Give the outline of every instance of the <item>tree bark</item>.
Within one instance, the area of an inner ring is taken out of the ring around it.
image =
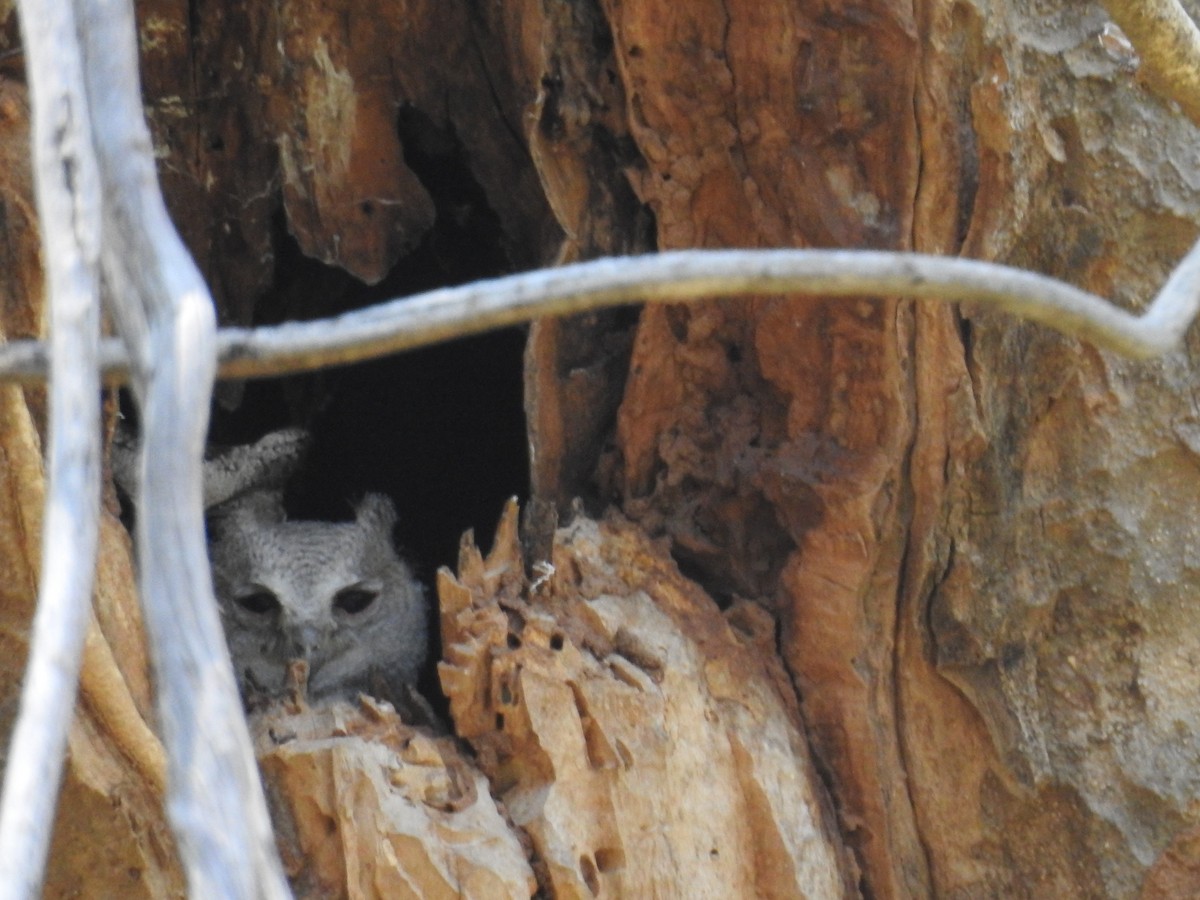
[[[532,327],[524,362],[533,487],[520,540],[511,510],[488,557],[466,545],[458,572],[440,575],[441,678],[457,743],[400,726],[379,709],[285,710],[256,730],[286,865],[299,894],[525,896],[537,888],[555,896],[1186,897],[1200,892],[1200,721],[1196,717],[1195,514],[1200,495],[1196,342],[1158,362],[1133,363],[1005,315],[908,301],[750,298],[543,322]],[[1137,309],[1195,240],[1200,211],[1198,128],[1139,82],[1138,56],[1098,6],[1062,2],[624,3],[190,4],[145,0],[138,4],[146,97],[169,205],[228,322],[245,323],[283,274],[274,265],[285,228],[304,252],[369,283],[381,280],[461,209],[428,159],[464,163],[513,267],[682,247],[876,247],[992,259],[1053,275]],[[164,762],[152,723],[126,536],[111,517],[103,529],[96,605],[46,894],[174,896],[183,886],[161,810]],[[1,386],[0,547],[3,724],[9,723],[32,602],[41,493],[41,392]],[[25,159],[27,113],[19,80],[0,69],[1,314],[7,338],[38,332],[41,278]],[[332,312],[321,297],[305,296],[305,312]]]

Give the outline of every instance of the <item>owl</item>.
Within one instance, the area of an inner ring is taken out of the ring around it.
[[[397,516],[389,498],[368,494],[358,506],[352,522],[287,521],[278,491],[254,491],[216,509],[210,519],[210,557],[214,584],[229,651],[246,702],[288,693],[291,663],[301,660],[308,665],[308,698],[354,697],[359,691],[378,695],[380,687],[403,692],[415,683],[427,653],[428,604],[424,588],[393,548],[392,531]]]

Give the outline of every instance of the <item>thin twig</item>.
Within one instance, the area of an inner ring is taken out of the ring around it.
[[[1109,13],[1131,42],[1141,59],[1140,74],[1151,87],[1162,96],[1178,103],[1191,120],[1200,125],[1200,29],[1177,0],[1102,0]]]
[[[115,321],[127,347],[137,352],[134,386],[141,413],[143,439],[137,533],[141,595],[155,677],[157,706],[168,757],[169,814],[192,896],[260,900],[291,897],[278,858],[263,790],[214,598],[204,533],[202,462],[215,369],[215,314],[208,289],[167,214],[157,179],[150,136],[142,112],[134,16],[131,0],[74,0],[80,13],[86,79],[104,196],[103,265]]]
[[[90,136],[90,123],[79,56],[72,52],[77,24],[68,3],[21,0],[19,5],[31,76],[36,190],[51,314],[50,442],[47,504],[43,524],[39,598],[19,715],[12,738],[0,808],[0,899],[23,900],[40,895],[70,720],[74,710],[82,652],[88,622],[98,536],[100,432],[98,390],[100,190]]]
[[[981,261],[879,251],[833,250],[689,250],[638,257],[610,258],[435,290],[327,319],[251,329],[224,328],[216,335],[220,378],[257,378],[356,362],[546,316],[565,315],[634,302],[687,302],[716,296],[802,294],[836,297],[874,295],[977,302],[1038,322],[1131,357],[1150,358],[1174,350],[1200,307],[1200,246],[1194,246],[1141,317],[1068,284],[1036,273]],[[36,341],[19,341],[0,347],[0,377],[28,382],[45,378],[45,347]],[[104,341],[100,354],[107,381],[127,381],[130,364],[118,341]]]

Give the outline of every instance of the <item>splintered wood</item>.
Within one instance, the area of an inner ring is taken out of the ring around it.
[[[838,897],[847,895],[840,846],[832,837],[830,815],[799,727],[795,697],[776,656],[773,619],[758,606],[742,601],[724,615],[701,589],[681,575],[664,548],[616,517],[598,523],[581,517],[557,532],[550,560],[535,568],[532,584],[525,574],[518,541],[516,505],[510,503],[488,558],[464,541],[457,579],[444,569],[438,574],[444,661],[439,668],[457,734],[470,741],[493,792],[532,843],[532,859],[542,890],[557,898],[626,897]]]
[[[490,796],[485,778],[462,756],[452,738],[436,737],[405,725],[390,706],[376,704],[364,697],[358,706],[343,701],[311,708],[303,704],[274,706],[251,720],[260,766],[267,781],[278,842],[286,871],[298,898],[472,898],[476,900],[530,897],[536,885],[521,845]]]

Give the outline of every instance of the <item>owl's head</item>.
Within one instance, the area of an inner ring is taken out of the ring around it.
[[[215,588],[233,661],[243,685],[272,695],[285,689],[288,662],[298,659],[308,662],[310,694],[319,695],[344,688],[357,690],[373,669],[399,674],[406,681],[414,680],[424,655],[424,593],[395,551],[392,540],[396,514],[389,498],[370,494],[358,505],[354,521],[341,523],[286,520],[277,494],[262,493],[248,496],[214,520],[210,548]]]

